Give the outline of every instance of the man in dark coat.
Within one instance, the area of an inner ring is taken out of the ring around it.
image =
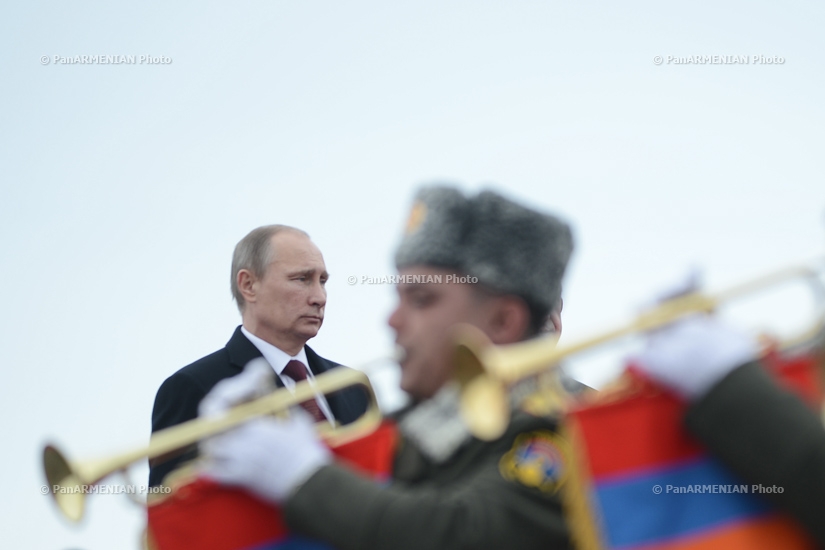
[[[306,345],[307,340],[315,336],[323,323],[328,274],[320,251],[303,231],[288,226],[272,225],[255,229],[242,239],[235,248],[232,265],[231,290],[241,312],[243,324],[237,328],[225,347],[177,371],[162,384],[156,396],[152,418],[153,432],[196,418],[200,401],[220,380],[238,375],[251,360],[263,357],[277,374],[276,381],[279,386],[292,387],[299,380],[321,374],[340,365],[319,356]],[[357,389],[340,391],[328,398],[319,394],[311,405],[319,421],[351,423],[366,410],[366,396]],[[150,485],[158,485],[168,473],[197,454],[193,447],[150,463]]]

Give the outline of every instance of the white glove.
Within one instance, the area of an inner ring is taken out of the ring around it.
[[[206,476],[228,485],[241,486],[269,501],[280,503],[287,499],[293,492],[319,469],[332,461],[330,452],[316,437],[311,417],[304,410],[298,410],[286,422],[269,417],[253,420],[235,429],[207,440],[200,446],[206,462],[202,471]]]
[[[649,334],[644,352],[630,360],[652,378],[690,399],[698,398],[735,368],[757,357],[759,353],[759,346],[755,338],[729,326],[712,317],[698,314]]]
[[[289,419],[282,420],[271,417],[264,417],[253,420],[231,430],[203,441],[200,446],[204,461],[202,471],[205,476],[225,484],[243,487],[267,500],[280,503],[319,469],[332,461],[331,453],[317,438],[310,414],[295,406]],[[201,415],[217,416],[232,406],[259,394],[263,377],[258,366],[248,365],[242,374],[219,383],[201,402]],[[267,376],[271,378],[272,369],[267,365]]]

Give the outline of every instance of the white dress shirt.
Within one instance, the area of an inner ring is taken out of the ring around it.
[[[241,331],[253,344],[259,350],[278,376],[283,384],[289,391],[294,393],[296,382],[288,376],[282,374],[287,364],[292,360],[296,360],[303,364],[307,372],[307,379],[310,385],[314,388],[315,384],[314,375],[309,368],[305,350],[303,346],[297,355],[291,356],[282,350],[256,336],[247,330],[245,327],[241,326]],[[315,399],[320,409],[328,421],[335,426],[335,420],[330,408],[323,394],[316,392]]]

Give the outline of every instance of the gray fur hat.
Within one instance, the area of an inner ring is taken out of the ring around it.
[[[561,290],[561,281],[573,247],[570,226],[559,218],[524,207],[492,191],[484,191],[475,196],[467,197],[454,187],[435,185],[420,189],[411,210],[405,234],[396,252],[395,261],[397,268],[419,265],[453,268],[466,275],[477,277],[480,282],[497,291],[520,296],[533,306],[549,310],[559,302]]]

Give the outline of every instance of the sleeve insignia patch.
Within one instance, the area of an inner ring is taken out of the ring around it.
[[[556,492],[566,479],[568,472],[566,463],[567,451],[567,444],[561,437],[554,433],[547,431],[537,431],[519,435],[516,439],[511,450],[502,457],[499,463],[499,469],[502,476],[506,479],[520,483],[525,486],[538,488],[542,491],[552,493]]]

